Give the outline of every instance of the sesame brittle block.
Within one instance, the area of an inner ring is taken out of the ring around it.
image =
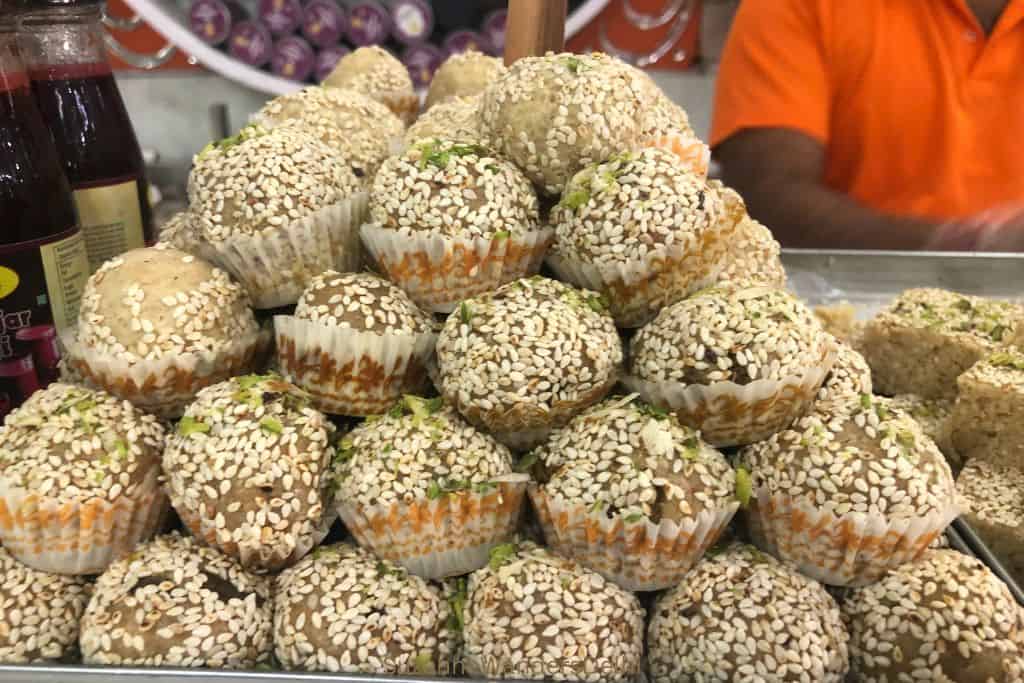
[[[1024,470],[1011,467],[1002,467],[976,458],[968,464],[957,479],[957,488],[969,507],[965,515],[968,521],[989,548],[1000,560],[1016,580],[1024,582]]]
[[[956,378],[973,364],[1013,338],[1017,326],[1024,317],[1024,309],[1015,304],[959,294],[939,289],[912,289],[901,294],[890,307],[866,324],[861,349],[872,369],[876,392],[886,395],[911,393],[927,398],[952,397],[956,392]]]
[[[959,395],[951,420],[953,445],[965,459],[976,458],[1003,465],[1024,467],[1024,354],[1014,346],[997,352],[978,362],[958,379]]]

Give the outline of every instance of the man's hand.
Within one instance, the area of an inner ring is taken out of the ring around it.
[[[862,206],[851,198],[826,186],[823,179],[825,154],[824,146],[812,137],[794,129],[778,128],[745,129],[724,141],[715,150],[723,169],[724,181],[742,195],[752,216],[769,227],[784,246],[818,248],[904,249],[943,248],[934,238],[938,224],[931,221],[883,214]]]
[[[1024,204],[1012,204],[988,210],[964,220],[948,222],[937,229],[929,248],[950,249],[969,251],[1024,252]]]

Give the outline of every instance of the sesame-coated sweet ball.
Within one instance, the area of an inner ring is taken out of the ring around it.
[[[613,322],[597,294],[538,276],[509,283],[489,294],[464,301],[447,320],[438,340],[439,390],[472,423],[493,433],[498,439],[514,448],[528,449],[543,442],[551,429],[564,425],[581,410],[601,400],[617,382],[622,356],[621,342]]]
[[[369,182],[380,164],[391,153],[393,145],[404,135],[404,125],[385,105],[360,92],[348,89],[311,86],[297,92],[280,96],[271,100],[252,117],[252,122],[265,128],[294,127],[313,133],[351,167],[356,176]]]
[[[87,578],[54,574],[33,569],[17,561],[0,546],[0,664],[15,664],[69,661],[78,651],[79,623],[88,601],[92,582]]]
[[[180,211],[167,220],[159,229],[159,241],[186,253],[194,253],[197,247],[198,233],[195,229],[195,220],[189,211]]]
[[[551,213],[556,239],[547,259],[561,278],[576,285],[600,291],[608,300],[618,326],[637,327],[651,320],[663,307],[681,299],[694,290],[706,285],[717,273],[728,246],[729,231],[718,230],[723,209],[719,196],[676,155],[663,149],[651,148],[633,153],[620,153],[575,175],[566,187],[561,200]]]
[[[635,147],[641,140],[641,117],[644,101],[636,78],[622,62],[602,53],[583,55],[549,53],[542,57],[525,58],[516,62],[484,92],[481,113],[482,128],[486,136],[497,144],[501,153],[516,163],[546,195],[559,195],[571,177],[583,168]]]
[[[894,569],[872,585],[853,591],[843,602],[842,613],[850,634],[851,675],[863,683],[895,683],[901,681],[955,681],[959,683],[1001,683],[1022,680],[1005,675],[1019,657],[1024,640],[1024,614],[1006,586],[978,560],[953,550],[929,550],[917,561]]]
[[[274,634],[276,656],[285,668],[375,675],[434,674],[451,670],[453,663],[452,611],[438,587],[386,560],[381,560],[368,551],[348,544],[338,544],[319,548],[277,578],[275,599]]]
[[[259,340],[259,330],[245,290],[220,269],[188,253],[164,244],[155,247],[132,250],[105,262],[88,280],[83,295],[76,334],[69,347],[69,364],[88,381],[163,417],[177,416],[199,389],[247,368]]]
[[[434,319],[416,306],[405,292],[389,281],[369,273],[341,273],[330,271],[315,277],[299,300],[293,316],[276,316],[275,321],[278,366],[283,375],[309,394],[318,408],[329,413],[358,416],[375,415],[384,412],[405,394],[423,392],[429,384],[428,371],[436,340]]]
[[[628,385],[652,403],[675,411],[683,423],[701,430],[704,438],[716,445],[739,445],[761,440],[791,424],[808,410],[833,360],[834,346],[809,309],[793,295],[774,288],[726,285],[706,289],[665,308],[631,340]]]
[[[471,575],[464,613],[465,658],[467,673],[495,678],[623,683],[634,680],[640,672],[643,649],[644,610],[635,596],[569,559],[557,556],[530,543],[497,547],[488,566]]]
[[[318,140],[313,133],[303,128],[283,127],[268,130],[255,126],[244,129],[238,136],[213,144],[197,156],[189,177],[188,192],[192,211],[202,219],[205,237],[213,242],[229,239],[234,234],[253,235],[269,229],[279,229],[342,200],[358,191],[362,184],[349,167],[338,163],[336,152]]]
[[[329,271],[316,277],[298,302],[295,311],[295,317],[329,326],[363,332],[386,334],[417,334],[431,331],[434,326],[433,318],[415,306],[404,291],[385,279],[370,273],[351,273],[343,274]]]
[[[362,257],[357,228],[365,219],[366,177],[358,177],[350,164],[339,161],[338,152],[322,142],[313,130],[300,126],[284,126],[268,131],[258,126],[249,126],[232,138],[212,144],[195,158],[188,185],[189,201],[214,259],[225,268],[248,290],[256,308],[273,308],[294,303],[311,278],[328,269],[357,270]]]
[[[725,209],[720,219],[727,224],[719,226],[720,230],[731,234],[718,278],[718,282],[732,282],[740,284],[769,286],[781,289],[787,288],[787,276],[780,257],[781,247],[767,227],[749,217],[743,198],[736,191],[717,180],[711,180],[707,184],[719,194]]]
[[[415,116],[419,102],[408,70],[393,54],[378,46],[368,46],[359,48],[341,58],[333,70],[323,81],[323,85],[328,87],[350,89],[367,95],[383,103],[408,126]]]
[[[63,574],[95,574],[103,570],[112,560],[152,536],[167,509],[167,498],[161,488],[160,457],[166,434],[158,419],[107,393],[57,382],[37,392],[7,416],[0,435],[0,541],[11,555],[36,569]]]
[[[911,417],[865,395],[818,404],[817,410],[799,421],[792,427],[742,451],[739,464],[751,474],[751,500],[747,513],[752,537],[759,546],[795,564],[806,574],[831,585],[860,586],[871,583],[899,564],[915,561],[958,513],[958,500],[952,474],[941,452]]]
[[[478,145],[433,138],[417,142],[402,155],[391,157],[381,167],[373,183],[370,200],[370,221],[385,228],[413,234],[427,232],[453,237],[492,237],[500,231],[513,232],[536,229],[539,219],[537,197],[525,176],[512,164],[495,156],[493,152]]]
[[[273,375],[246,375],[204,389],[182,418],[163,455],[169,497],[180,517],[193,534],[238,560],[248,569],[261,572],[275,571],[295,563],[325,536],[333,517],[330,512],[329,469],[335,428],[295,386]]]
[[[339,514],[360,544],[426,578],[436,579],[464,574],[479,568],[486,562],[490,549],[514,536],[525,491],[527,476],[514,474],[510,451],[491,437],[475,429],[440,399],[429,400],[408,396],[384,416],[356,427],[340,444],[335,473]]]
[[[453,54],[436,71],[429,86],[424,105],[426,110],[449,101],[454,98],[472,96],[482,93],[489,85],[506,72],[506,67],[500,58],[488,56],[474,50]]]
[[[670,379],[692,384],[712,384],[716,382],[732,382],[743,385],[759,379],[779,379],[798,372],[806,366],[820,361],[821,351],[827,341],[824,333],[807,307],[794,296],[781,290],[762,287],[735,288],[724,287],[702,290],[693,296],[663,310],[656,320],[641,330],[633,341],[630,357],[633,372],[647,379]]]
[[[643,107],[641,115],[641,136],[643,140],[648,140],[672,133],[692,134],[692,129],[686,111],[670,99],[655,82],[648,72],[628,64],[627,69],[634,79],[636,89],[640,94],[643,101]]]
[[[223,271],[194,256],[170,247],[154,248],[131,250],[103,264],[87,283],[79,318],[78,340],[92,351],[115,356],[129,362],[151,360],[188,353],[214,351],[229,345],[241,337],[254,335],[257,325],[244,290]]]
[[[684,581],[657,599],[648,628],[649,665],[652,683],[675,683],[679,681],[770,681],[778,683],[842,683],[849,667],[848,636],[841,620],[839,607],[823,586],[750,546],[737,544],[701,561],[686,577]]]
[[[723,455],[700,439],[699,433],[678,423],[675,417],[631,397],[612,397],[581,413],[529,456],[536,461],[537,485],[529,492],[549,545],[557,552],[573,558],[628,590],[659,590],[675,585],[726,528],[737,508],[735,474]],[[593,533],[596,524],[602,533]]]
[[[99,577],[81,624],[81,647],[85,663],[95,665],[193,667],[244,669],[267,663],[272,653],[272,600],[270,580],[249,573],[235,561],[213,549],[201,546],[194,538],[174,534],[159,537],[114,564]]]
[[[832,339],[837,349],[835,361],[816,397],[818,401],[827,401],[847,397],[858,397],[864,394],[870,395],[872,391],[872,380],[870,368],[862,355],[852,347],[837,339]]]
[[[438,138],[467,143],[481,143],[483,138],[478,119],[478,113],[481,100],[481,95],[453,97],[442,103],[435,105],[421,115],[405,132],[405,145],[411,146],[424,139]]]
[[[370,221],[360,228],[364,246],[377,265],[419,305],[428,311],[449,313],[464,299],[487,292],[513,280],[537,272],[551,238],[551,229],[540,226],[538,200],[530,182],[516,166],[479,144],[432,138],[416,142],[400,156],[391,157],[380,167],[370,194]]]

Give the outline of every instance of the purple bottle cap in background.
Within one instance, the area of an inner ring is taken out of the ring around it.
[[[295,32],[301,24],[303,19],[303,10],[300,0],[260,0],[258,12],[259,19],[263,22],[274,36],[283,36]]]
[[[189,24],[191,31],[209,45],[220,45],[229,37],[233,23],[245,19],[244,10],[232,0],[193,0],[189,12]]]
[[[439,48],[429,43],[407,47],[401,57],[401,61],[408,69],[415,87],[420,88],[427,87],[432,79],[434,74],[446,58],[444,52]]]
[[[319,51],[316,56],[314,70],[314,77],[317,82],[323,82],[326,78],[334,69],[340,59],[351,52],[350,48],[344,45],[338,45]]]
[[[312,48],[306,40],[297,36],[285,36],[277,41],[274,45],[271,68],[274,73],[285,78],[296,81],[305,81],[312,74],[315,62],[315,55]]]
[[[382,44],[386,42],[392,31],[390,14],[382,5],[371,0],[363,0],[349,4],[348,41],[358,47]]]
[[[346,11],[334,0],[309,0],[305,6],[302,27],[302,33],[309,42],[316,47],[326,48],[339,44],[348,27]]]
[[[504,52],[505,34],[507,18],[507,10],[501,9],[493,11],[486,15],[482,23],[481,32],[495,56],[499,56]]]
[[[430,4],[422,0],[394,0],[389,8],[393,27],[393,36],[397,41],[406,45],[416,45],[428,41],[434,29],[434,14]]]
[[[265,65],[271,60],[273,48],[272,37],[269,31],[262,23],[255,21],[241,21],[234,27],[228,40],[228,51],[234,57],[245,63],[255,67],[261,67]]]
[[[491,51],[490,47],[483,35],[474,31],[464,29],[460,29],[450,33],[444,38],[442,46],[447,57],[471,50],[487,53]]]

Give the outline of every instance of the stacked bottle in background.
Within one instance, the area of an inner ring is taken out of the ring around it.
[[[252,66],[269,70],[279,76],[301,82],[320,82],[331,72],[339,59],[356,47],[379,45],[391,50],[408,68],[417,87],[426,87],[439,65],[452,54],[473,50],[499,55],[503,52],[507,3],[500,0],[465,2],[461,0],[269,0],[192,0],[189,15],[191,30],[209,44],[220,47],[236,58]]]
[[[19,47],[28,70],[37,105],[52,136],[72,190],[92,269],[120,253],[153,243],[154,235],[142,154],[107,58],[101,21],[101,3],[97,0],[20,0],[18,22]]]
[[[56,148],[33,96],[29,74],[19,54],[13,14],[0,8],[0,227],[0,379],[0,419],[35,391],[56,379],[60,354],[56,335],[75,322],[85,282],[90,272],[85,241],[81,232],[71,191]]]

